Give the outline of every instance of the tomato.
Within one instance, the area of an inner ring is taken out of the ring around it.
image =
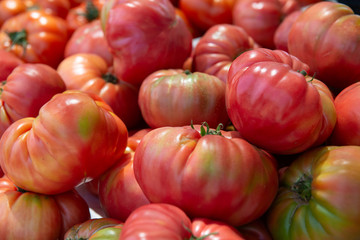
[[[234,5],[236,1],[234,0],[199,0],[195,1],[189,0],[179,0],[179,8],[183,11],[190,21],[195,27],[198,31],[203,33],[207,31],[211,27],[215,25],[224,23],[231,24],[233,21],[232,14],[232,10]]]
[[[152,202],[163,202],[178,206],[191,217],[208,218],[225,222],[237,226],[253,221],[263,214],[270,205],[276,194],[278,177],[274,158],[266,152],[259,149],[240,138],[237,132],[226,132],[212,129],[202,130],[198,124],[194,130],[190,127],[167,127],[157,128],[149,132],[143,137],[135,151],[134,162],[134,170],[136,179],[147,198]],[[218,135],[220,131],[222,136]]]
[[[110,218],[100,218],[96,219],[90,219],[86,221],[73,225],[72,227],[68,229],[64,236],[64,240],[71,240],[88,239],[92,239],[93,236],[98,232],[102,230],[111,228],[115,228],[121,229],[121,228],[123,224],[122,222],[116,219]]]
[[[257,45],[251,37],[240,27],[228,24],[217,24],[206,31],[206,32],[200,39],[194,50],[192,65],[192,70],[195,71],[202,72],[219,77],[222,81],[226,82],[229,69],[233,60],[242,53],[246,51],[257,47]]]
[[[15,55],[10,52],[6,51],[7,50],[0,49],[0,59],[2,59],[2,62],[0,66],[0,82],[1,82],[5,81],[12,71],[19,65],[23,63],[23,61]]]
[[[203,218],[197,218],[192,220],[192,233],[194,237],[194,239],[215,240],[246,240],[242,236],[240,232],[239,232],[233,227],[229,225],[222,222]]]
[[[210,126],[215,128],[220,123],[226,125],[228,121],[228,117],[225,106],[225,83],[215,76],[198,72],[193,73],[179,69],[158,70],[150,75],[143,81],[140,88],[138,101],[142,115],[147,124],[152,128],[167,126],[179,126],[190,125],[192,120],[194,124],[200,124],[206,120]]]
[[[0,179],[0,219],[2,224],[0,226],[0,233],[3,240],[17,239],[40,240],[38,239],[51,240],[62,239],[67,229],[77,223],[85,221],[90,218],[89,208],[85,200],[74,190],[69,191],[61,194],[49,196],[31,192],[25,192],[19,189],[5,176]]]
[[[120,239],[123,240],[134,239],[151,240],[168,239],[177,240],[190,239],[191,233],[191,221],[182,210],[175,206],[169,204],[159,203],[152,203],[140,207],[133,211],[124,223]]]
[[[301,13],[302,13],[302,10],[296,10],[284,18],[284,19],[281,23],[277,28],[274,34],[274,40],[275,48],[281,50],[288,52],[288,36],[291,28],[293,24]]]
[[[108,171],[101,175],[99,182],[99,198],[101,206],[107,216],[113,218],[125,221],[132,211],[139,207],[150,203],[144,194],[136,180],[134,174],[133,166],[134,152],[130,152],[123,155],[122,157],[115,166],[111,167]]]
[[[231,65],[228,77],[226,93],[226,104],[231,122],[244,138],[253,144],[272,153],[283,154],[292,154],[299,153],[310,147],[323,143],[330,135],[336,122],[336,113],[332,95],[330,91],[325,84],[316,79],[307,78],[298,71],[309,71],[308,66],[295,57],[284,51],[259,48],[242,53]]]
[[[130,151],[135,151],[138,145],[142,139],[146,134],[152,130],[151,128],[144,128],[139,130],[139,129],[129,132],[129,136],[127,146],[128,147]]]
[[[349,86],[340,92],[336,97],[334,102],[337,114],[337,121],[334,130],[330,139],[330,143],[334,145],[360,145],[360,103],[360,81]]]
[[[25,11],[26,11],[27,7],[24,1],[25,0],[1,0],[0,3],[0,26],[8,19],[16,15]]]
[[[114,76],[112,69],[109,68],[104,60],[99,56],[94,54],[80,53],[78,54],[72,55],[64,59],[58,66],[58,72],[66,84],[67,89],[79,90],[95,94],[102,98],[112,109],[115,114],[122,120],[129,129],[137,126],[142,119],[140,109],[138,103],[138,88],[126,82],[122,81]]]
[[[57,71],[45,64],[27,64],[22,64],[15,68],[0,88],[0,137],[8,127],[14,122],[25,117],[35,117],[39,114],[39,109],[56,94],[61,93],[66,90],[65,83],[57,72]]]
[[[80,3],[80,5],[70,9],[66,17],[66,20],[70,33],[73,33],[77,28],[93,21],[100,18],[100,16],[101,10],[105,2],[105,0],[91,0],[93,1],[88,1]]]
[[[233,19],[233,23],[238,26],[242,27],[257,43],[263,47],[272,49],[275,48],[274,42],[273,40],[275,32],[284,17],[289,14],[293,11],[300,9],[300,6],[297,1],[291,0],[284,1],[276,0],[238,0],[235,4],[232,11]]]
[[[296,56],[302,61],[310,66],[310,74],[312,75],[316,73],[316,77],[326,84],[337,93],[346,87],[360,80],[360,55],[356,53],[360,52],[359,36],[360,38],[360,16],[355,14],[349,7],[343,4],[325,1],[323,1],[313,5],[308,8],[299,16],[289,32],[288,47],[291,54]]]
[[[31,63],[43,63],[55,67],[62,60],[67,39],[67,29],[65,20],[59,17],[46,14],[44,11],[28,11],[11,18],[6,21],[2,26],[0,33],[0,49],[8,50],[16,55],[26,62]]]
[[[47,194],[54,194],[66,191],[74,187],[88,178],[93,178],[97,177],[110,167],[123,155],[127,140],[127,130],[123,122],[112,112],[110,108],[100,97],[82,92],[69,90],[62,93],[57,94],[40,109],[39,114],[36,118],[23,118],[13,123],[5,132],[0,141],[0,164],[5,174],[18,186],[29,191]]]
[[[79,27],[75,31],[71,36],[66,45],[64,54],[65,58],[78,53],[91,53],[96,54],[102,57],[110,67],[113,63],[113,56],[111,52],[102,30],[100,20],[95,20],[91,22]]]
[[[37,9],[37,10],[42,9],[47,13],[53,15],[63,18],[66,16],[70,8],[70,4],[69,0],[55,0],[57,1],[51,0],[0,0],[0,26],[8,19],[21,13]]]
[[[111,0],[104,5],[102,13],[102,24],[108,43],[114,54],[114,65],[115,75],[120,79],[138,85],[150,74],[160,69],[181,68],[186,59],[190,56],[192,45],[192,35],[182,18],[175,13],[175,9],[169,0],[159,0],[155,1],[151,0]]]
[[[274,240],[283,239],[289,240],[298,239],[326,239],[330,240],[341,239],[357,239],[360,234],[360,230],[358,226],[360,219],[360,190],[359,192],[360,179],[359,175],[360,167],[359,161],[360,155],[360,146],[324,146],[307,151],[301,154],[286,170],[280,182],[278,194],[267,214],[267,224]]]

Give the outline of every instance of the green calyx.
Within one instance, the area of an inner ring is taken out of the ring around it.
[[[14,45],[18,45],[22,46],[24,50],[24,55],[28,44],[27,37],[27,33],[25,29],[24,29],[20,31],[10,32],[8,32],[6,33],[10,39],[11,40],[11,44],[10,48],[14,46]]]
[[[94,21],[92,20],[98,19],[100,14],[98,9],[94,4],[92,1],[87,1],[85,11],[85,13],[78,14],[84,16],[87,20],[89,22]]]
[[[312,196],[311,191],[312,179],[313,181],[312,176],[305,174],[303,174],[294,185],[291,186],[291,191],[292,191],[298,194],[299,198],[304,202],[306,203],[309,202]]]
[[[183,226],[186,230],[187,231],[190,233],[191,233],[191,237],[188,239],[185,240],[202,240],[212,235],[216,235],[218,234],[217,232],[213,232],[200,237],[199,238],[193,235],[192,230],[188,228],[188,227],[183,224]]]
[[[186,69],[185,71],[184,69],[184,73],[187,75],[191,75],[192,74],[190,70]]]
[[[116,78],[113,74],[109,73],[105,73],[107,74],[103,74],[102,77],[106,82],[116,84],[119,82],[117,76]]]
[[[210,130],[210,128],[207,122],[203,122],[200,128],[200,132],[201,136],[210,135],[216,135],[223,136],[221,132],[222,127],[223,129],[223,125],[224,124],[220,123],[215,130]],[[193,125],[193,123],[191,120],[191,128],[194,129],[195,129]],[[206,126],[206,130],[205,128],[204,126]]]

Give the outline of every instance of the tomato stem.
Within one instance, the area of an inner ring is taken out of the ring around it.
[[[191,71],[187,69],[183,71],[185,72],[184,73],[187,75],[191,75]]]
[[[86,21],[90,22],[98,18],[99,18],[99,11],[97,7],[96,7],[92,1],[87,1],[86,4],[85,13],[79,13],[79,15],[83,16],[88,20]]]
[[[102,77],[106,82],[116,84],[119,82],[117,77],[110,73],[105,73],[107,74],[103,74]]]
[[[218,124],[217,128],[214,130],[210,130],[210,128],[207,122],[203,122],[200,128],[200,132],[201,136],[210,135],[216,135],[223,136],[221,132],[222,127],[223,129],[223,125],[222,123]],[[191,119],[191,128],[195,129],[193,125],[193,121]],[[204,127],[204,126],[206,126],[206,131]]]
[[[28,44],[27,37],[27,33],[25,29],[22,30],[17,32],[8,32],[6,33],[10,39],[12,43],[11,42],[10,48],[11,48],[15,45],[19,45],[23,47],[24,51],[23,55],[25,55],[25,52]]]
[[[312,176],[305,174],[303,174],[294,185],[291,186],[291,190],[297,193],[302,201],[308,203],[312,196],[311,191],[312,179],[313,181]]]

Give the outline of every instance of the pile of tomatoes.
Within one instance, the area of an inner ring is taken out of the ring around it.
[[[332,1],[305,0],[58,0],[0,0],[0,233],[1,239],[45,239],[167,239],[171,240],[260,239],[288,240],[303,239],[359,239],[360,233],[360,24],[360,17],[347,5]],[[98,218],[91,218],[88,203],[76,189],[83,185],[96,199],[105,215]]]

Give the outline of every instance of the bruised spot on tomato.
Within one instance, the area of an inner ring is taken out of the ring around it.
[[[98,118],[97,116],[92,114],[93,113],[87,113],[78,119],[78,131],[81,137],[85,139],[89,138],[92,134],[94,130],[96,123],[97,121],[98,123]]]

